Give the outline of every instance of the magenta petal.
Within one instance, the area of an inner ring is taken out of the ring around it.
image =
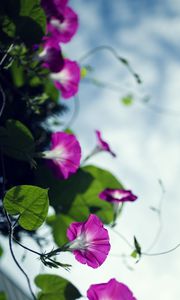
[[[56,87],[56,88],[60,90],[63,98],[67,99],[75,95],[78,91],[79,84],[80,80],[80,68],[78,64],[74,61],[68,60],[70,59],[65,59],[64,62],[64,66],[62,70],[59,73],[51,74],[51,78],[52,78]]]
[[[66,43],[70,41],[76,32],[78,28],[79,24],[78,21],[78,17],[76,13],[69,7],[66,7],[63,12],[61,20],[60,18],[51,18],[50,22],[47,25],[47,30],[49,34],[55,38],[58,43],[61,42]]]
[[[48,163],[49,167],[53,170],[54,174],[59,178],[66,179],[78,170],[80,164],[81,152],[80,144],[79,143],[74,135],[63,132],[57,132],[52,134],[51,141],[51,147],[50,151],[45,151],[44,154],[44,158],[48,159]]]
[[[122,202],[131,201],[131,202],[136,200],[137,198],[130,190],[116,189],[110,189],[108,188],[104,190],[99,194],[100,199],[113,203],[118,203]]]
[[[67,4],[68,0],[41,0],[41,5],[45,12],[48,18],[55,17],[60,17],[64,10]]]
[[[43,66],[47,68],[52,72],[55,73],[59,72],[63,69],[64,65],[64,60],[62,54],[60,50],[60,48],[54,47],[48,47],[44,49],[46,53],[44,57],[42,57],[43,62]]]
[[[98,146],[101,151],[106,151],[110,153],[112,153],[110,154],[114,157],[116,157],[116,155],[110,148],[109,144],[105,141],[103,140],[101,136],[101,132],[97,130],[95,131],[96,133]]]
[[[69,227],[67,231],[67,236],[70,241],[70,250],[74,252],[75,257],[78,261],[91,267],[96,268],[100,266],[105,260],[110,250],[110,247],[108,231],[104,228],[103,224],[100,220],[96,215],[91,214],[86,222],[78,222],[72,223]]]
[[[106,299],[115,300],[137,300],[133,295],[133,294],[128,287],[124,284],[117,281],[117,280],[113,278],[109,282],[100,284],[97,284],[91,285],[87,292],[87,296],[89,300],[102,300]]]

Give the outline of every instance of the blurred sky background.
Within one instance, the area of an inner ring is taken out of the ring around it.
[[[149,207],[158,207],[161,200],[161,218],[162,228],[158,241],[149,252],[156,253],[168,250],[180,242],[179,232],[180,228],[180,192],[179,188],[180,168],[180,2],[175,0],[73,0],[69,3],[78,13],[80,20],[80,27],[78,33],[70,43],[62,48],[71,59],[78,59],[92,48],[102,45],[112,46],[121,56],[127,58],[133,68],[142,78],[142,84],[138,85],[131,74],[111,54],[104,50],[89,57],[83,63],[92,66],[94,70],[89,76],[108,83],[114,86],[117,91],[101,88],[86,82],[82,82],[79,94],[80,109],[79,114],[72,127],[81,142],[84,156],[91,151],[96,142],[94,129],[102,130],[103,138],[110,143],[112,149],[117,155],[116,160],[107,153],[99,154],[89,162],[110,170],[122,181],[126,188],[130,189],[139,197],[136,202],[127,204],[119,221],[116,229],[132,243],[134,234],[142,246],[142,251],[146,251],[154,239],[159,228],[158,214]],[[85,295],[90,283],[106,282],[113,277],[129,286],[138,300],[175,300],[180,299],[180,248],[170,254],[153,257],[143,257],[137,265],[132,258],[122,258],[122,254],[129,255],[132,251],[121,238],[112,232],[111,237],[112,248],[109,256],[105,263],[97,270],[91,269],[76,262],[73,256],[65,253],[63,261],[72,263],[73,267],[70,274],[61,269],[55,272],[69,279],[80,288],[81,292]],[[7,252],[2,263],[12,275],[16,272],[25,289],[26,285],[23,277],[17,269]],[[32,277],[39,273],[39,263],[34,256],[29,255],[29,259],[25,260],[25,267]],[[135,102],[130,106],[123,105],[120,99],[128,94],[132,94]],[[65,117],[64,122],[71,118],[73,111],[74,104],[73,100],[68,100],[69,113]],[[162,188],[159,183],[159,178],[163,183],[165,193],[162,200]],[[46,268],[46,273],[56,273]],[[19,250],[19,259],[23,251]],[[24,244],[30,242],[25,239]]]

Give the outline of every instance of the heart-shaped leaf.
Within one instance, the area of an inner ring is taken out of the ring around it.
[[[26,185],[17,186],[12,188],[6,192],[3,204],[7,212],[12,215],[18,215],[18,222],[24,229],[29,230],[35,230],[42,225],[45,220],[47,216],[49,204],[48,194],[48,190],[40,188],[36,186]]]

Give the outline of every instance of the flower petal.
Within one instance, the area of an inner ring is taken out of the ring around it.
[[[109,282],[105,283],[91,285],[87,292],[87,296],[89,300],[137,300],[133,295],[133,294],[128,287],[124,284],[120,282],[113,278]]]
[[[68,0],[41,0],[41,5],[45,12],[48,18],[55,17],[60,17],[64,10],[67,4]]]
[[[80,144],[79,143],[74,135],[63,132],[57,132],[52,134],[51,141],[51,149],[48,151],[44,151],[43,153],[45,158],[49,160],[48,163],[49,167],[53,170],[54,174],[59,178],[67,179],[71,175],[76,172],[79,167],[80,164],[81,152]]]
[[[54,82],[56,88],[60,90],[63,98],[67,99],[75,95],[78,91],[79,84],[80,80],[80,68],[76,62],[68,59],[65,59],[64,62],[64,66],[62,70],[58,73],[52,73],[50,76]]]
[[[136,200],[137,198],[130,190],[116,189],[110,189],[108,188],[104,190],[99,194],[100,199],[113,203],[118,203],[122,202],[131,201],[131,202]]]
[[[47,31],[49,35],[53,37],[56,41],[58,43],[62,42],[65,43],[69,42],[75,34],[78,28],[79,24],[78,19],[78,15],[69,7],[65,7],[65,8],[62,14],[61,18],[56,18],[58,17],[51,18],[48,24],[47,25]]]
[[[78,222],[72,223],[69,227],[67,231],[67,236],[70,241],[69,249],[74,253],[75,257],[78,261],[91,267],[96,268],[102,265],[106,258],[110,250],[110,247],[108,231],[104,228],[103,224],[100,220],[96,215],[91,214],[86,222]]]
[[[112,153],[110,154],[114,157],[116,157],[116,155],[111,149],[108,143],[102,139],[101,134],[102,133],[98,130],[95,131],[96,133],[98,146],[101,151],[106,151],[110,153]]]

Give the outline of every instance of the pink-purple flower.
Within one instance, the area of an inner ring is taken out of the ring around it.
[[[104,228],[103,224],[99,218],[95,215],[91,214],[86,222],[78,222],[72,223],[69,227],[67,231],[67,236],[70,242],[69,245],[69,251],[73,251],[75,257],[80,263],[85,264],[93,268],[97,268],[102,265],[106,258],[110,250],[110,247],[108,231]]]
[[[112,227],[116,225],[116,220],[120,213],[124,202],[130,201],[131,202],[135,201],[137,198],[130,190],[116,189],[105,188],[99,195],[99,198],[113,204],[114,216],[113,221],[111,225]]]
[[[79,143],[75,136],[73,134],[69,134],[64,132],[56,132],[52,134],[51,139],[51,147],[49,151],[44,151],[43,154],[43,158],[48,159],[48,164],[54,173],[58,178],[66,179],[78,170],[80,164],[81,152],[81,148]]]
[[[113,203],[120,203],[130,201],[135,201],[137,199],[137,195],[136,197],[130,190],[116,189],[112,189],[108,188],[104,190],[99,194],[99,197],[103,200]]]
[[[96,284],[91,285],[87,292],[87,296],[89,300],[137,300],[133,295],[133,294],[129,288],[124,284],[120,282],[113,278],[106,283]]]
[[[49,18],[54,17],[61,18],[61,16],[67,4],[68,0],[41,0],[41,5],[45,12],[47,17]]]
[[[44,49],[39,55],[40,60],[44,61],[42,65],[46,68],[47,68],[53,73],[57,73],[61,71],[63,69],[64,65],[64,61],[61,50],[58,44],[52,44],[47,40],[44,45],[43,47]]]
[[[70,59],[64,59],[64,66],[62,70],[58,73],[53,73],[50,75],[52,80],[53,80],[56,87],[56,88],[60,90],[63,98],[67,99],[75,95],[78,91],[79,84],[80,80],[80,68],[77,62],[69,60]]]
[[[116,157],[116,155],[111,149],[108,143],[102,139],[101,132],[98,130],[96,130],[97,142],[97,146],[100,152],[101,151],[106,151],[110,153],[112,153],[110,154],[114,157]]]
[[[53,17],[50,19],[47,25],[47,29],[48,35],[52,36],[56,41],[58,43],[63,42],[61,43],[66,43],[70,41],[75,34],[77,30],[79,25],[78,21],[78,17],[76,13],[69,7],[65,7],[61,16],[61,18]]]

